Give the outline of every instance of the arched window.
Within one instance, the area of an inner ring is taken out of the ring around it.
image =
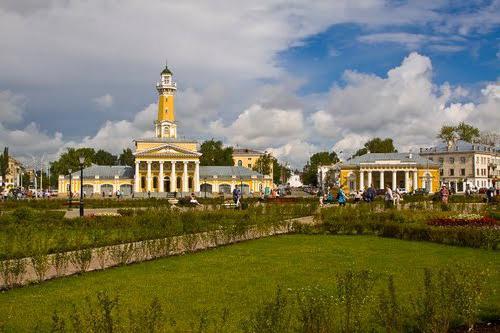
[[[241,168],[242,164],[242,160],[238,160],[238,164],[237,162],[238,166],[240,166]]]

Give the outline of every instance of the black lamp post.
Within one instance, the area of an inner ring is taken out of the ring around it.
[[[79,157],[80,169],[80,196],[79,209],[80,217],[83,217],[84,215],[84,206],[83,199],[84,195],[83,188],[83,170],[85,159],[85,157],[81,156]]]
[[[68,209],[71,209],[72,193],[72,169],[68,169],[69,177],[69,190],[68,205]]]

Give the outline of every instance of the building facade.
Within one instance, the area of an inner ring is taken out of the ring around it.
[[[16,188],[22,186],[23,168],[22,164],[17,160],[9,155],[8,167],[5,179],[2,178],[2,175],[0,175],[0,186],[5,186],[5,188]]]
[[[96,166],[84,169],[83,190],[88,194],[115,192],[119,189],[123,194],[134,193],[140,196],[148,195],[159,196],[168,193],[178,193],[182,195],[202,192],[201,184],[203,180],[203,193],[226,193],[231,191],[235,188],[240,188],[245,193],[259,192],[272,187],[272,176],[261,174],[250,169],[262,154],[255,151],[237,153],[232,157],[236,161],[242,161],[240,166],[230,167],[200,166],[200,154],[197,140],[178,138],[174,101],[177,88],[177,84],[173,81],[173,75],[167,65],[160,75],[160,81],[155,85],[158,93],[158,103],[157,118],[154,122],[155,132],[155,137],[135,139],[135,164],[133,168],[127,167],[104,167],[112,169],[103,169]],[[60,176],[59,193],[67,195],[69,191],[69,176]],[[72,192],[82,184],[79,179],[79,173],[74,173],[72,177]]]
[[[438,191],[440,185],[439,176],[439,165],[417,154],[407,153],[369,153],[338,164],[339,174],[339,184],[344,186],[347,193],[359,190],[363,191],[370,186],[376,189],[384,189],[386,185],[394,189],[398,188],[406,190],[409,193],[419,189],[424,189],[431,193]]]
[[[83,192],[86,197],[99,196],[111,196],[119,191],[124,195],[130,195],[133,189],[134,169],[129,166],[107,166],[93,165],[84,169],[83,176]],[[69,175],[63,176],[64,175],[59,176],[58,187],[58,193],[65,193],[67,196],[70,192],[76,196],[80,193],[80,189],[82,185],[82,180],[80,177],[80,171],[76,171],[71,174],[71,178]]]
[[[259,170],[258,162],[260,158],[269,153],[263,152],[257,150],[245,148],[234,148],[233,151],[233,158],[234,166],[247,167],[245,168],[253,169],[257,166],[256,170]],[[273,178],[273,165],[271,162],[270,167],[270,172],[267,176],[271,179]],[[263,171],[258,171],[261,173]]]
[[[497,148],[486,145],[469,143],[464,141],[459,141],[428,148],[420,148],[420,155],[425,157],[434,162],[438,163],[440,167],[440,174],[441,182],[459,193],[465,192],[467,188],[473,189],[488,188],[495,185],[500,190],[500,185],[498,182],[500,170],[500,154]]]

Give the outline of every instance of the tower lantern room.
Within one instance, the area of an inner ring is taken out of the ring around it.
[[[161,138],[177,138],[175,119],[175,106],[174,101],[177,88],[175,82],[173,82],[173,74],[166,64],[164,69],[161,73],[161,81],[155,85],[159,95],[158,102],[158,114],[157,119],[155,122],[155,127],[156,137]]]

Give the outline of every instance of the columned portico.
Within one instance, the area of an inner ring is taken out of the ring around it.
[[[165,191],[164,186],[164,168],[163,170],[164,165],[163,161],[160,161],[159,164],[159,178],[158,176],[159,182],[159,192],[163,192]]]
[[[151,190],[152,186],[152,182],[151,167],[152,161],[147,161],[147,181],[146,179],[147,187],[146,189],[149,193]]]
[[[139,173],[140,167],[140,163],[139,161],[135,161],[135,170],[134,181],[134,185],[135,189],[134,190],[135,192],[139,192],[140,190],[140,171]],[[97,190],[96,192],[98,192]]]
[[[183,165],[182,184],[182,192],[189,192],[188,183],[188,162],[184,160]]]

